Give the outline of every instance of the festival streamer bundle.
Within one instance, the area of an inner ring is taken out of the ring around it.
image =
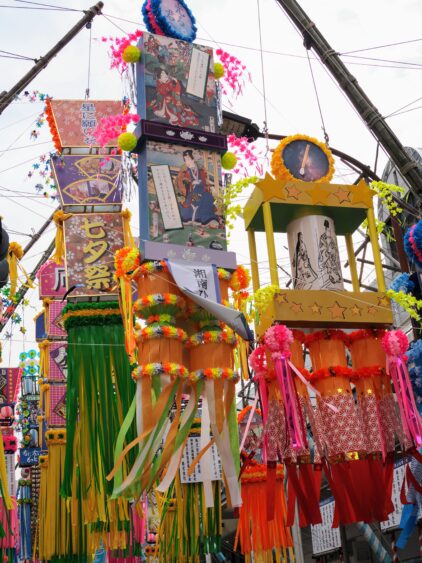
[[[134,390],[133,384],[129,377],[130,367],[124,347],[123,327],[118,302],[82,303],[68,303],[64,310],[63,317],[68,336],[67,434],[65,469],[61,489],[63,496],[79,504],[83,523],[88,525],[89,540],[97,538],[92,545],[94,552],[101,538],[105,547],[113,550],[126,549],[130,527],[129,506],[127,500],[112,500],[112,484],[105,479],[113,466],[113,454],[111,446],[117,435],[125,414],[129,409]],[[128,428],[128,436],[134,438],[134,428]]]

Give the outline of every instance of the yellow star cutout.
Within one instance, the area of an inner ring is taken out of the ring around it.
[[[288,302],[286,294],[280,294],[282,293],[276,295],[275,300],[278,304],[283,304]]]
[[[346,202],[344,201],[350,202],[350,191],[340,187],[333,195],[338,199],[339,203],[341,203]]]
[[[361,309],[358,305],[354,305],[351,309],[352,315],[355,316],[361,316],[362,307]]]
[[[321,314],[321,307],[316,303],[315,303],[309,307],[311,310],[313,314]]]
[[[377,311],[376,307],[374,306],[370,306],[369,308],[368,306],[367,313],[370,315],[375,315]]]
[[[296,303],[294,301],[290,308],[294,313],[298,313],[303,312],[303,311],[302,307],[300,303]]]
[[[256,185],[261,191],[263,195],[263,202],[269,201],[274,199],[285,200],[286,196],[284,188],[284,183],[277,180],[273,178],[270,174],[266,173],[265,178],[257,183]]]
[[[288,185],[285,190],[287,194],[288,198],[294,199],[297,200],[299,199],[299,195],[303,192],[296,186],[298,185]]]
[[[362,180],[357,186],[352,188],[352,203],[355,204],[359,204],[359,203],[363,204],[367,207],[372,209],[372,199],[375,194],[375,192],[369,188],[367,184]]]
[[[310,196],[312,200],[312,204],[314,205],[319,203],[324,204],[326,203],[329,196],[332,192],[329,190],[319,185],[316,185],[315,187],[309,190],[307,190],[307,192]]]
[[[378,297],[378,305],[382,307],[387,307],[390,305],[390,301],[389,300],[386,296],[381,296],[383,297]]]
[[[344,316],[344,312],[346,309],[345,307],[341,307],[337,301],[336,301],[332,307],[327,307],[327,310],[331,312],[331,315],[332,319],[339,318],[345,318]]]

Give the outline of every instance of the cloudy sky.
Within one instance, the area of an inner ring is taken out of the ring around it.
[[[252,76],[252,83],[248,84],[242,97],[225,101],[226,108],[250,118],[262,127],[266,113],[269,132],[284,134],[305,133],[322,139],[321,124],[307,59],[301,38],[275,0],[260,0],[263,68],[261,64],[257,0],[189,0],[189,5],[198,21],[198,43],[221,47],[243,60]],[[420,27],[422,8],[421,0],[356,0],[352,3],[345,0],[301,0],[302,6],[337,52],[350,54],[342,58],[382,114],[387,116],[422,95],[422,34]],[[9,106],[0,117],[0,212],[8,228],[17,234],[12,237],[24,245],[33,229],[38,229],[56,205],[37,195],[34,186],[40,179],[28,177],[28,172],[41,155],[52,149],[48,128],[44,125],[37,140],[29,139],[34,121],[43,108],[41,103],[32,104],[22,98]],[[45,0],[42,7],[30,3],[4,0],[0,9],[0,56],[6,51],[35,59],[45,54],[82,15],[80,11],[93,4],[93,0]],[[331,145],[373,166],[377,144],[342,93],[318,61],[311,53],[313,67],[325,122]],[[92,31],[92,50],[90,84],[91,98],[121,98],[122,90],[119,74],[110,70],[106,46],[100,40],[102,36],[121,36],[138,28],[142,29],[141,2],[133,0],[105,0],[104,16],[95,18]],[[87,87],[89,31],[83,30],[26,89],[45,93],[56,98],[83,98]],[[421,108],[389,118],[389,122],[404,145],[421,146]],[[0,58],[0,90],[7,90],[31,68],[32,61],[5,58]],[[232,249],[238,251],[240,263],[247,263],[247,248],[240,220],[231,241]],[[29,270],[55,234],[51,226],[46,235],[23,261]],[[26,309],[27,345],[34,339],[30,320],[37,309],[36,292],[32,292],[32,309]],[[345,183],[351,178],[346,167],[340,164],[336,181]],[[278,246],[279,262],[288,265],[288,256],[280,239]],[[136,193],[129,205],[134,212],[134,232],[138,226]],[[417,41],[387,48],[361,51],[372,47],[418,39]],[[76,11],[43,10],[47,4],[71,9]],[[387,159],[381,152],[377,172],[381,171]],[[405,109],[422,107],[421,100]],[[22,339],[22,335],[15,330],[13,340]],[[264,74],[266,98],[262,95]],[[263,252],[262,260],[264,271],[266,257]]]

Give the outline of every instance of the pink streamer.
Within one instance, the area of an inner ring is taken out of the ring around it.
[[[282,393],[286,415],[286,419],[292,444],[293,450],[301,450],[307,447],[307,442],[303,430],[301,422],[301,415],[296,393],[285,355],[275,353],[273,356],[276,376]]]
[[[409,375],[406,365],[400,357],[396,357],[388,356],[388,360],[389,372],[393,382],[397,397],[400,413],[405,434],[409,442],[413,442],[418,448],[422,443],[422,422],[416,406]]]
[[[4,504],[4,500],[0,496],[0,522],[2,525],[5,532],[5,537],[0,539],[0,548],[4,549],[11,548],[17,548],[19,545],[19,528],[17,512],[17,506],[16,499],[12,496],[12,500],[14,508],[9,511],[7,516],[7,510]],[[10,532],[7,520],[8,515],[10,522]]]

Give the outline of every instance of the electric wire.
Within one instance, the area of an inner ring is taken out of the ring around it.
[[[312,64],[310,60],[309,54],[309,50],[307,48],[306,52],[308,60],[310,72],[317,103],[318,108],[320,116],[324,138],[327,145],[328,147],[329,143],[329,138],[325,125],[322,109],[318,93],[318,91],[313,71]]]

